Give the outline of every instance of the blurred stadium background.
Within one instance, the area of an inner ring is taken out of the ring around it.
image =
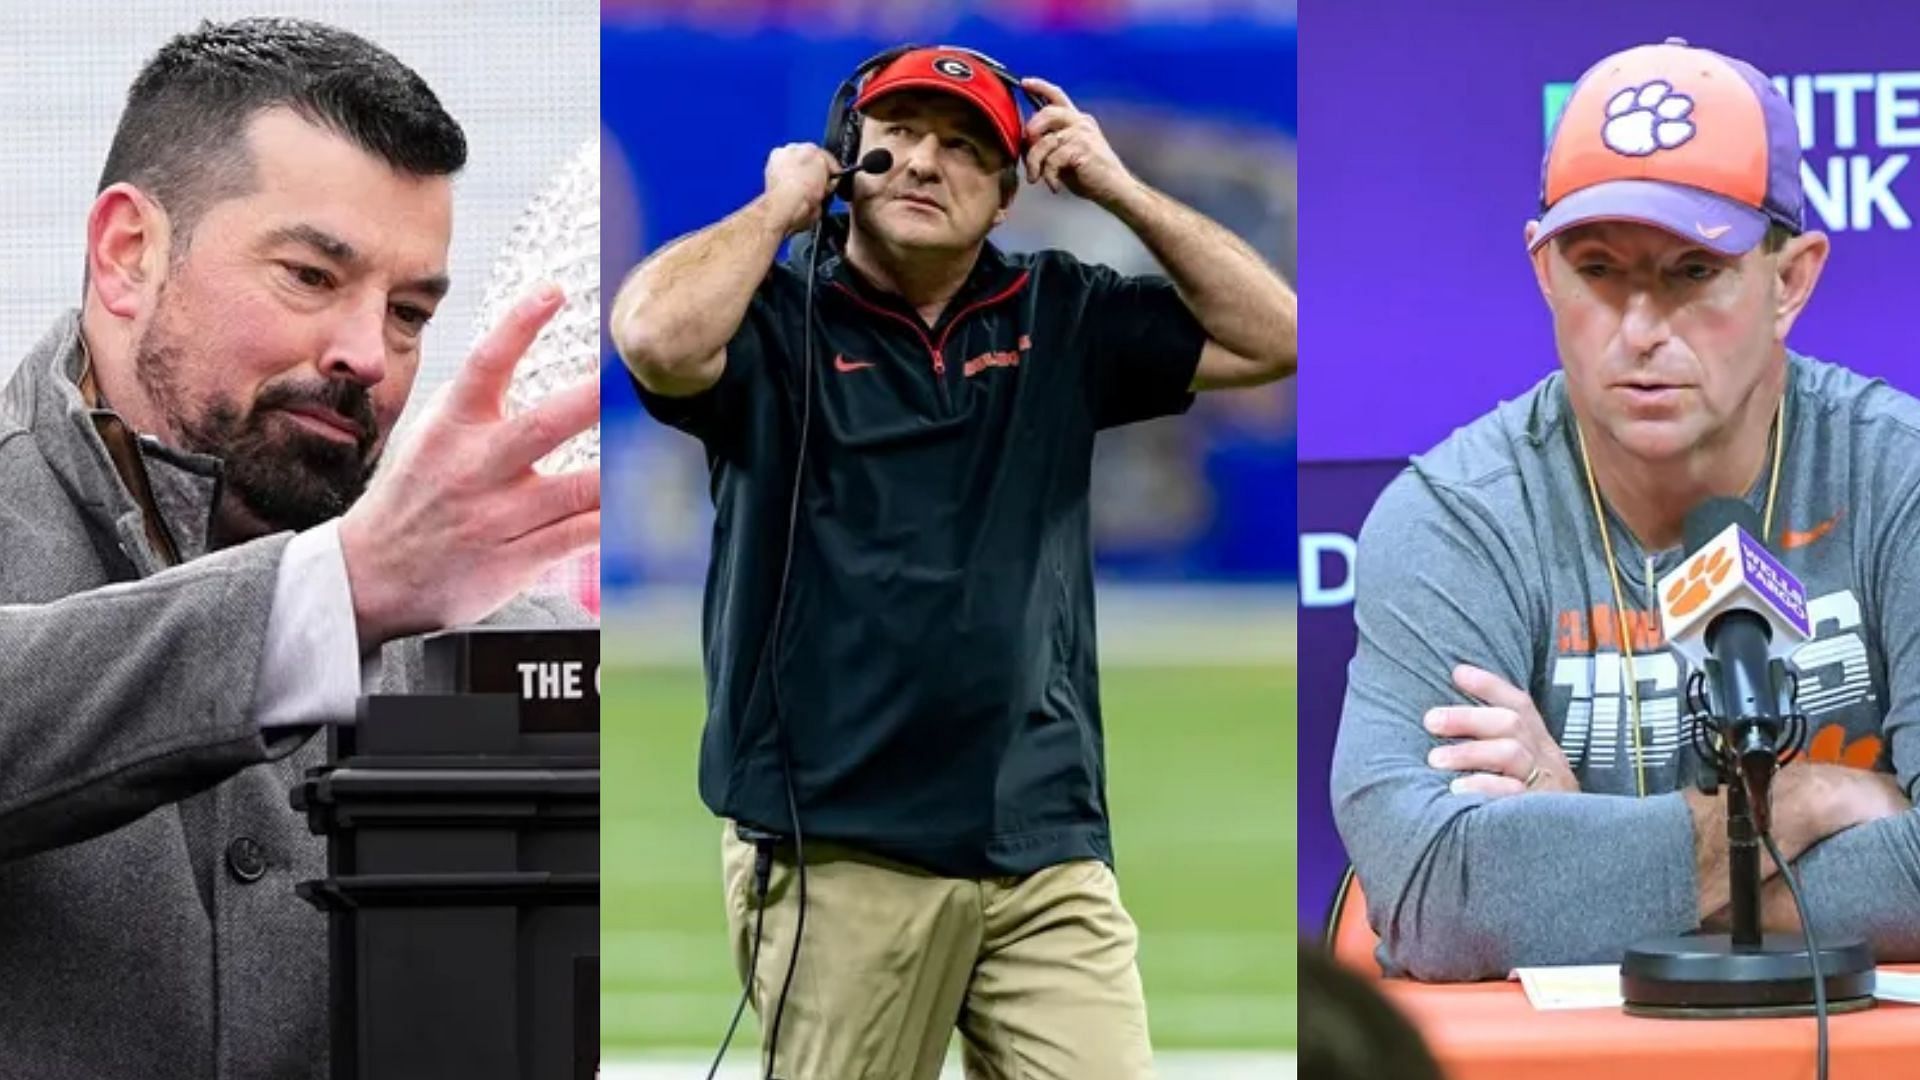
[[[379,0],[150,0],[133,6],[113,0],[72,0],[53,19],[28,5],[11,4],[0,13],[7,77],[0,80],[0,113],[8,117],[14,152],[0,160],[0,190],[7,191],[6,246],[0,253],[0,382],[64,310],[77,305],[82,281],[86,217],[127,90],[139,68],[167,39],[202,22],[271,14],[317,19],[364,35],[418,71],[466,131],[470,160],[455,184],[454,230],[449,260],[452,288],[427,332],[412,401],[417,406],[456,370],[499,305],[489,293],[513,278],[501,257],[537,195],[552,190],[596,133],[599,87],[597,18],[582,0],[486,0],[463,5],[458,19],[432,6],[398,5]],[[598,319],[597,281],[590,272],[565,273],[577,257],[577,243],[519,263],[575,285],[554,329],[579,317],[587,327],[576,353]],[[581,559],[545,583],[598,609],[597,559]],[[559,345],[543,337],[542,353]]]
[[[1292,384],[1257,392],[1202,398],[1189,416],[1107,434],[1096,459],[1095,520],[1113,811],[1124,893],[1139,925],[1150,1016],[1164,1077],[1288,1076],[1294,1039],[1294,738],[1295,428]],[[718,219],[759,194],[765,154],[781,142],[818,139],[832,90],[861,59],[903,40],[962,43],[1060,84],[1099,119],[1125,161],[1146,179],[1237,230],[1295,280],[1295,23],[1292,2],[1064,0],[1019,3],[757,2],[602,2],[603,289],[611,291],[629,268],[662,243]],[[694,793],[694,769],[705,700],[699,672],[699,607],[712,521],[700,446],[644,416],[611,350],[604,374],[604,719],[602,1035],[609,1077],[701,1076],[740,990],[724,939],[716,825]],[[995,241],[1008,249],[1062,247],[1131,272],[1152,269],[1151,256],[1098,208],[1027,187]],[[728,1062],[750,1077],[757,1037],[750,1014]]]

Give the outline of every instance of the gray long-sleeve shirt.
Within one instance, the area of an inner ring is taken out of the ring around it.
[[[1362,883],[1386,970],[1432,981],[1500,977],[1516,965],[1613,962],[1637,939],[1693,929],[1698,913],[1691,817],[1680,791],[1695,775],[1681,723],[1686,668],[1661,637],[1653,584],[1681,560],[1680,549],[1646,553],[1617,516],[1609,519],[1634,648],[1647,798],[1638,797],[1613,594],[1578,454],[1563,378],[1558,372],[1421,455],[1383,493],[1361,533],[1355,574],[1357,637],[1331,779],[1336,823]],[[1894,772],[1910,796],[1920,790],[1920,401],[1835,366],[1791,355],[1784,459],[1771,542],[1807,588],[1816,633],[1793,657],[1818,751]],[[1449,683],[1451,668],[1465,661],[1528,689],[1581,784],[1580,794],[1534,793],[1499,799],[1449,793],[1450,774],[1425,762],[1436,741],[1420,724],[1430,707],[1471,703]],[[1883,960],[1920,959],[1920,810],[1843,831],[1812,848],[1796,862],[1818,931],[1864,935]],[[1747,498],[1762,508],[1767,469]]]

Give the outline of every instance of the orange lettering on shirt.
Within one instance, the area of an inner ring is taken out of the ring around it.
[[[1565,609],[1556,614],[1555,644],[1562,655],[1579,655],[1605,651],[1618,651],[1621,631],[1620,617],[1610,605],[1602,603],[1587,609]],[[1649,653],[1664,647],[1665,643],[1657,611],[1629,609],[1625,614],[1629,640],[1635,653]]]
[[[963,375],[969,378],[990,367],[1008,367],[1017,366],[1020,358],[1018,351],[1002,351],[1000,352],[988,352],[967,361],[963,367]]]

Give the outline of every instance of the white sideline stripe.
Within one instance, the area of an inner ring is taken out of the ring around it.
[[[1297,1080],[1297,1060],[1292,1052],[1163,1052],[1155,1055],[1156,1074],[1163,1080]],[[607,1062],[599,1074],[602,1080],[703,1080],[712,1060],[689,1057],[649,1057],[645,1059]],[[717,1080],[759,1080],[752,1063],[727,1063],[718,1074]],[[950,1060],[941,1075],[941,1080],[965,1080],[957,1060]]]
[[[1292,663],[1297,651],[1296,591],[1290,586],[1203,585],[1103,585],[1097,588],[1098,636],[1101,663],[1115,666]],[[602,656],[610,666],[700,664],[701,590],[697,587],[652,587],[640,592],[610,595],[602,614]]]

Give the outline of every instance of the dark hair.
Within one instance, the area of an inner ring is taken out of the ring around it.
[[[465,135],[421,77],[384,49],[352,33],[310,21],[282,18],[249,18],[227,23],[207,22],[168,41],[143,67],[132,85],[100,178],[99,191],[119,182],[132,183],[164,207],[173,223],[175,254],[183,251],[196,221],[214,203],[251,192],[256,179],[245,136],[248,123],[260,110],[285,106],[311,123],[330,129],[400,171],[415,176],[451,175],[465,165]]]
[[[1441,1072],[1416,1030],[1377,989],[1377,983],[1351,972],[1312,947],[1299,949],[1298,974],[1299,1026],[1299,1076],[1327,1080],[1440,1080]]]

